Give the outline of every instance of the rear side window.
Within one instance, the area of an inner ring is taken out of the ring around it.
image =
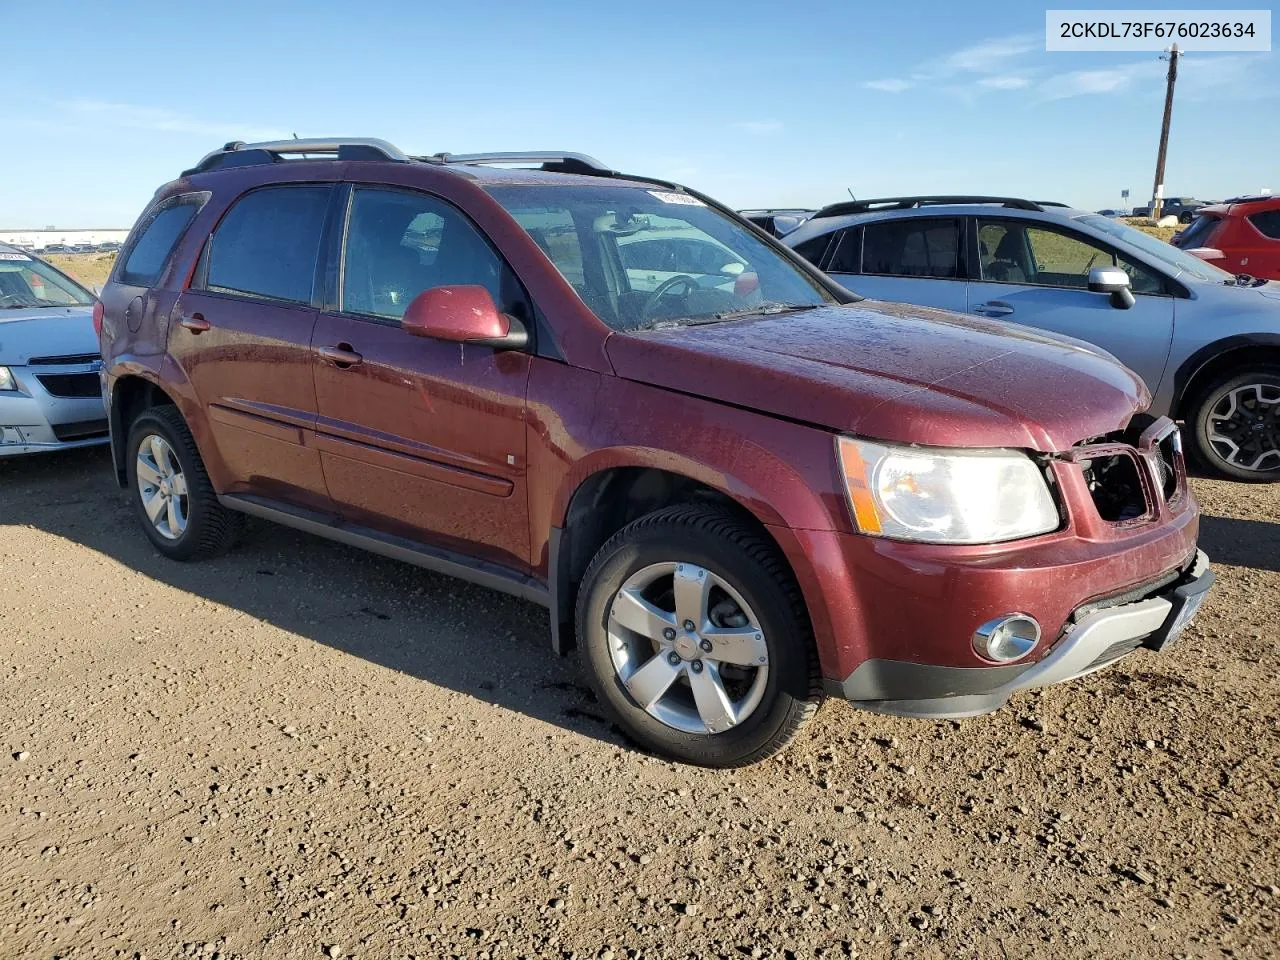
[[[1253,226],[1266,236],[1272,239],[1280,239],[1280,209],[1252,214],[1247,218]]]
[[[210,291],[246,295],[287,302],[306,304],[311,302],[324,222],[332,189],[331,185],[292,185],[255,190],[238,200],[224,217],[209,242],[204,287]]]
[[[1200,215],[1193,222],[1179,237],[1177,245],[1184,249],[1192,249],[1205,246],[1215,229],[1221,222],[1219,218],[1211,215]]]
[[[892,220],[864,225],[862,272],[866,274],[953,279],[959,278],[960,227],[957,219],[929,219],[925,220]]]
[[[157,282],[174,248],[204,201],[206,195],[199,195],[165,204],[149,216],[126,254],[123,267],[119,275],[119,281],[129,285],[152,286]]]

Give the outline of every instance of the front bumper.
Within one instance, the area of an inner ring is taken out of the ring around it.
[[[863,709],[904,716],[948,718],[975,716],[1001,708],[1015,691],[1058,683],[1089,674],[1118,660],[1142,646],[1159,651],[1174,641],[1191,620],[1215,578],[1204,553],[1197,550],[1194,561],[1171,582],[1154,586],[1149,594],[1133,599],[1131,593],[1112,605],[1105,602],[1089,604],[1077,611],[1047,655],[1037,661],[1006,666],[978,667],[954,667],[881,659],[866,660],[843,681],[826,680],[827,693],[850,700]]]
[[[55,396],[45,386],[45,380],[56,383],[72,378],[98,376],[95,363],[68,366],[52,366],[41,368],[11,367],[19,390],[0,393],[0,458],[104,444],[109,440],[105,406],[100,392],[94,396]]]

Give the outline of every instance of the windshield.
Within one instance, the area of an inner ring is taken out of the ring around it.
[[[0,309],[32,307],[89,305],[94,302],[94,296],[74,281],[51,266],[26,254],[0,250]]]
[[[1079,222],[1087,224],[1102,232],[1122,240],[1173,268],[1179,273],[1185,273],[1206,282],[1223,282],[1233,280],[1232,275],[1149,234],[1114,220],[1098,216],[1081,217]]]
[[[758,313],[779,313],[835,303],[836,299],[800,269],[738,223],[689,195],[662,190],[611,186],[494,186],[488,190],[530,235],[591,310],[614,330],[631,330],[709,322]]]

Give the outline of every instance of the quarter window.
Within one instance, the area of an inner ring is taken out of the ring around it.
[[[844,230],[840,232],[838,242],[832,253],[828,270],[833,273],[855,274],[859,272],[862,255],[862,229],[857,227]]]
[[[1272,210],[1253,214],[1247,217],[1251,224],[1266,236],[1272,239],[1280,239],[1280,210]]]
[[[203,203],[204,196],[181,199],[164,205],[149,216],[125,256],[119,279],[122,283],[141,286],[151,286],[155,284],[178,241]]]
[[[822,261],[825,256],[834,235],[829,233],[810,238],[796,245],[793,250],[806,260],[822,269]]]
[[[865,224],[862,248],[862,272],[866,274],[956,279],[960,276],[959,252],[960,248],[959,221],[952,219],[898,220]]]
[[[354,192],[347,226],[342,281],[342,310],[396,321],[402,318],[409,303],[424,290],[443,285],[479,285],[488,290],[500,310],[520,315],[521,288],[509,268],[473,225],[461,213],[449,205],[428,195],[390,190],[357,188]]]
[[[300,185],[260,189],[245,195],[228,212],[210,240],[205,285],[210,291],[246,295],[287,302],[307,304],[311,301],[323,227],[332,187],[328,185]]]

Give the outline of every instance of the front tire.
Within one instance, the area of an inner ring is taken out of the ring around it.
[[[678,506],[657,511],[627,525],[600,548],[583,578],[577,604],[577,635],[579,654],[598,699],[610,706],[623,729],[644,747],[677,760],[708,767],[735,767],[757,762],[784,748],[816,712],[823,698],[811,627],[798,587],[775,546],[737,517],[724,511],[694,506]]]
[[[1280,367],[1259,367],[1227,374],[1210,383],[1197,396],[1190,407],[1194,421],[1195,452],[1201,465],[1219,475],[1231,479],[1255,482],[1280,482]]]
[[[219,503],[192,436],[178,410],[170,405],[145,410],[132,424],[126,446],[127,477],[135,512],[146,534],[158,551],[172,559],[184,561],[205,559],[223,553],[232,546],[243,528],[244,515],[226,509]]]

